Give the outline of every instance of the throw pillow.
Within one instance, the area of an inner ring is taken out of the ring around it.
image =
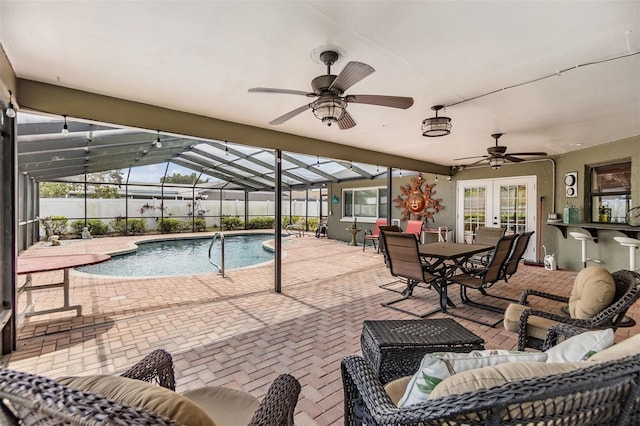
[[[92,393],[97,394],[122,404],[153,412],[166,417],[184,425],[195,426],[215,426],[215,424],[202,409],[188,399],[168,389],[142,381],[118,376],[100,375],[93,376],[69,377],[56,380],[62,384],[77,389]]]
[[[580,271],[576,277],[568,303],[569,313],[572,318],[579,319],[590,319],[599,313],[611,304],[615,296],[616,290],[614,279],[610,273],[604,268],[600,266],[590,266]]]
[[[584,361],[594,354],[611,346],[614,342],[614,333],[613,329],[607,329],[603,330],[588,331],[569,338],[554,346],[546,351],[547,357],[547,362],[575,362]]]
[[[509,362],[544,362],[547,358],[546,353],[533,353],[493,349],[493,350],[474,351],[467,353],[442,352],[426,354],[422,359],[419,369],[411,379],[403,396],[398,403],[399,407],[421,403],[426,401],[433,390],[441,381],[459,372]]]

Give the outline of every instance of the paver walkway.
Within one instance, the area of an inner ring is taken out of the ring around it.
[[[18,350],[0,361],[8,367],[53,377],[86,374],[109,374],[121,372],[153,349],[164,348],[174,356],[178,392],[206,385],[226,385],[262,397],[276,374],[287,372],[298,378],[303,386],[295,417],[297,425],[342,425],[343,399],[339,362],[345,355],[361,353],[359,340],[363,321],[367,319],[412,319],[408,315],[379,305],[398,296],[377,286],[395,281],[384,264],[382,255],[371,248],[352,247],[343,242],[307,237],[286,239],[283,246],[287,253],[282,263],[282,294],[275,293],[273,264],[227,272],[227,279],[213,273],[188,276],[140,279],[99,277],[71,272],[71,302],[83,305],[83,317],[75,317],[70,312],[26,318],[19,328]],[[547,271],[540,267],[522,266],[509,283],[497,283],[495,291],[516,299],[523,289],[532,287],[556,293],[569,294],[575,273],[568,271]],[[34,246],[21,256],[73,253],[110,253],[130,249],[138,237],[111,237],[67,242],[58,247]],[[457,319],[462,324],[485,339],[487,348],[516,348],[516,336],[500,327],[492,328]],[[34,292],[38,310],[61,305],[61,290]],[[418,288],[412,301],[418,309],[437,303],[435,291]],[[469,317],[494,316],[478,309],[462,307],[457,311]],[[36,275],[36,282],[51,282],[62,278],[61,272]],[[640,326],[618,330],[617,341],[640,331]],[[637,305],[629,314],[640,319]],[[459,300],[454,286],[452,300]]]

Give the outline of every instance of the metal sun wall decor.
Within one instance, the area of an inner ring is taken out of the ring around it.
[[[401,194],[396,197],[393,201],[396,208],[403,209],[401,220],[405,221],[410,219],[421,220],[425,218],[434,222],[434,214],[445,207],[440,205],[441,199],[435,199],[431,197],[437,192],[432,189],[436,186],[436,183],[425,185],[423,191],[422,186],[425,182],[420,174],[411,178],[411,183],[406,185],[401,185],[400,190]]]

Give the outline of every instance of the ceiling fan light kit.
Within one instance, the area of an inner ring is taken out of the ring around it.
[[[504,163],[504,159],[499,157],[495,158],[491,158],[489,161],[489,165],[492,166],[490,167],[496,170],[500,168]]]
[[[430,108],[435,111],[435,117],[427,118],[422,121],[422,135],[426,137],[439,137],[444,136],[450,134],[452,125],[451,124],[451,118],[442,116],[438,116],[438,111],[445,107],[442,105],[437,105]]]
[[[315,116],[328,126],[330,126],[334,123],[336,123],[343,118],[347,104],[344,100],[328,97],[321,97],[321,98],[310,104]]]

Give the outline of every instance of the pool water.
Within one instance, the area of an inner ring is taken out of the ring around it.
[[[138,243],[138,248],[136,252],[114,256],[109,261],[94,265],[76,268],[79,271],[93,274],[115,276],[154,276],[181,275],[203,273],[218,272],[217,268],[209,262],[208,253],[212,238],[192,239],[170,240]],[[234,269],[254,265],[272,260],[274,256],[273,252],[265,250],[262,245],[263,241],[272,240],[275,236],[267,234],[255,234],[253,235],[243,235],[225,236],[225,270]],[[211,253],[211,261],[220,265],[221,253],[221,244],[219,238],[214,243]]]

